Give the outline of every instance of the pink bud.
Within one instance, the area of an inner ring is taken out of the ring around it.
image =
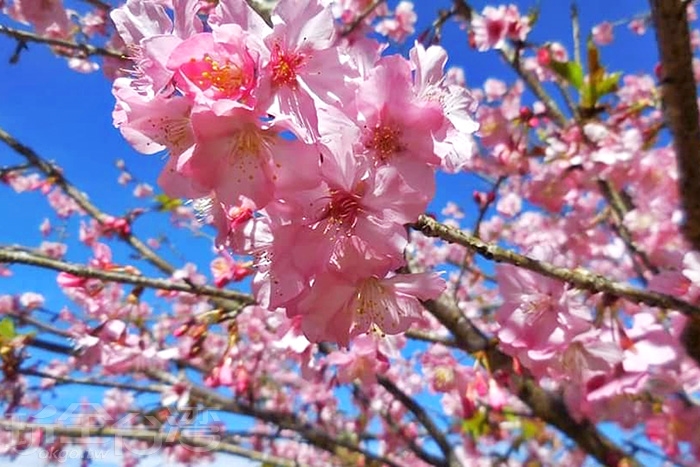
[[[551,58],[551,53],[548,47],[541,47],[537,52],[537,62],[540,66],[544,67],[548,67],[550,65],[552,57]]]
[[[60,272],[57,277],[57,282],[60,287],[68,288],[72,288],[83,287],[87,281],[87,279],[70,274],[65,272]]]

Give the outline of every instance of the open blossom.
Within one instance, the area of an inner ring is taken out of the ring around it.
[[[476,99],[462,86],[447,83],[445,78],[444,69],[447,59],[447,53],[442,47],[432,46],[427,49],[417,42],[409,54],[411,63],[415,69],[413,89],[419,98],[427,103],[436,103],[442,114],[441,126],[432,133],[435,154],[442,160],[441,166],[449,172],[456,172],[466,165],[473,155],[475,148],[471,135],[479,129],[478,123],[474,120],[473,116],[476,110]]]
[[[354,340],[351,349],[343,351],[339,350],[333,352],[326,357],[326,363],[337,366],[337,377],[339,383],[349,383],[359,380],[362,384],[366,385],[370,384],[376,380],[376,375],[385,372],[389,367],[388,359],[380,352],[377,340],[372,336],[367,335],[361,336]]]
[[[613,25],[609,22],[604,22],[592,28],[592,32],[593,40],[596,44],[601,46],[610,44],[613,40]]]
[[[183,92],[194,104],[205,105],[219,112],[226,112],[218,107],[241,106],[253,108],[255,104],[255,93],[258,83],[259,62],[261,51],[257,50],[249,35],[236,24],[221,26],[211,33],[203,32],[190,37],[182,42],[171,52],[166,67],[173,72],[173,79],[177,88]],[[215,105],[220,100],[226,100],[220,106]]]
[[[380,57],[380,44],[370,41],[341,41],[330,8],[318,0],[281,0],[272,11],[270,27],[244,1],[220,1],[204,24],[196,0],[174,0],[172,19],[161,5],[144,0],[131,0],[111,14],[123,41],[134,49],[134,75],[115,80],[113,92],[117,100],[113,121],[134,148],[148,155],[167,150],[168,158],[158,183],[168,196],[194,199],[199,217],[211,221],[218,230],[217,244],[231,249],[233,253],[253,255],[252,270],[222,256],[211,265],[217,286],[255,272],[253,288],[258,303],[271,310],[282,307],[310,341],[329,340],[346,345],[351,337],[374,331],[397,335],[420,318],[420,300],[438,297],[444,281],[431,274],[396,275],[394,271],[405,265],[404,251],[408,243],[406,224],[416,221],[434,194],[436,167],[458,170],[470,160],[474,147],[470,136],[478,127],[472,117],[475,101],[464,87],[445,79],[444,68],[448,56],[442,48],[416,45],[409,61],[398,56]],[[415,16],[411,2],[399,3],[390,33],[397,38],[412,33]],[[84,287],[72,278],[63,278],[70,290]],[[523,32],[514,24],[507,33],[514,38]],[[334,298],[327,307],[325,293]]]
[[[376,276],[356,277],[339,273],[329,273],[320,277],[313,286],[308,294],[286,309],[291,316],[301,315],[303,331],[312,342],[331,340],[347,347],[350,337],[375,330],[387,334],[396,334],[406,331],[410,324],[421,317],[422,307],[420,301],[435,298],[445,289],[444,281],[437,276],[429,273],[398,275],[388,278],[381,278]]]
[[[50,35],[59,38],[68,36],[71,28],[71,23],[66,10],[61,0],[15,0],[6,11],[8,15],[17,21],[30,24],[34,27],[37,33],[41,35]]]
[[[377,32],[390,38],[399,43],[403,42],[407,37],[414,33],[415,29],[415,24],[417,20],[417,15],[414,11],[414,6],[412,2],[408,1],[401,1],[395,9],[393,18],[384,18],[377,24],[376,28]]]
[[[497,8],[490,6],[485,7],[481,15],[475,15],[471,22],[474,44],[479,51],[485,51],[491,49],[499,49],[503,48],[507,39],[515,41],[524,41],[530,30],[529,18],[521,18],[517,6],[513,5],[505,6],[502,5]]]

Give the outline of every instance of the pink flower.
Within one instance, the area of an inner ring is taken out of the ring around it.
[[[222,251],[220,256],[214,259],[211,263],[211,269],[216,287],[223,287],[231,281],[238,282],[249,275],[253,274],[253,270],[240,262],[236,262],[227,252]]]
[[[529,18],[521,18],[517,6],[513,5],[505,6],[502,5],[497,8],[490,6],[485,7],[481,16],[475,14],[471,22],[473,34],[474,44],[479,51],[485,51],[491,49],[501,49],[505,44],[506,39],[517,41],[524,41],[530,31]]]
[[[260,55],[246,33],[237,25],[231,24],[219,27],[212,33],[200,33],[186,39],[172,51],[166,65],[174,74],[174,80],[177,88],[196,103],[214,108],[215,101],[222,99],[233,102],[224,104],[228,106],[245,106],[252,108],[256,102],[254,94],[258,84],[258,64]]]
[[[226,116],[220,116],[204,108],[198,108],[191,116],[196,144],[178,157],[174,164],[174,170],[163,175],[173,174],[177,176],[160,179],[164,189],[171,196],[200,198],[213,192],[220,201],[230,204],[236,204],[241,196],[248,198],[260,209],[275,197],[275,187],[295,183],[300,189],[313,184],[313,175],[317,173],[318,157],[312,147],[280,137],[274,122],[265,122],[262,115],[243,108],[232,109]],[[296,178],[297,173],[304,176]]]
[[[600,46],[609,45],[613,40],[613,26],[609,21],[605,21],[592,28],[592,32],[593,40],[596,44]]]
[[[269,101],[267,110],[274,115],[285,115],[294,123],[298,136],[309,143],[318,139],[318,107],[323,103],[340,106],[351,99],[354,87],[350,86],[350,78],[358,74],[341,59],[340,51],[335,44],[335,30],[332,13],[317,0],[289,0],[278,3],[272,13],[273,31],[263,39],[269,54],[265,63],[261,80],[262,93]]]
[[[496,313],[496,319],[502,327],[497,334],[504,344],[521,352],[537,349],[548,351],[568,341],[578,334],[590,328],[590,313],[576,298],[575,292],[567,290],[563,283],[510,265],[497,265],[496,273],[500,291],[503,297],[503,303]],[[546,251],[536,251],[532,254],[540,259],[550,256]]]
[[[435,109],[440,109],[442,116],[441,126],[433,130],[432,134],[434,146],[433,151],[441,160],[442,167],[449,172],[455,172],[463,168],[473,156],[475,148],[471,135],[477,131],[479,126],[473,117],[476,110],[476,101],[470,93],[462,86],[445,84],[444,66],[447,60],[447,52],[439,46],[432,46],[427,49],[417,42],[415,46],[410,52],[410,61],[415,68],[414,91],[418,97],[427,104],[433,104]]]
[[[417,15],[414,11],[414,6],[412,2],[403,0],[398,4],[394,13],[394,18],[385,18],[380,21],[375,28],[378,33],[387,36],[398,43],[404,42],[407,37],[415,32],[415,24],[417,20]]]
[[[385,373],[389,367],[388,359],[379,350],[375,336],[366,335],[362,335],[353,340],[350,350],[338,350],[331,353],[325,358],[326,363],[337,366],[337,379],[340,384],[345,384],[354,382],[358,380],[364,387],[376,382],[376,375]]]
[[[434,274],[428,273],[398,275],[384,279],[374,276],[358,277],[346,276],[339,273],[328,273],[318,278],[307,295],[286,309],[289,316],[302,315],[302,328],[309,341],[316,342],[330,340],[344,346],[348,345],[350,337],[376,330],[388,334],[398,334],[406,331],[410,325],[421,317],[422,306],[419,300],[436,299],[445,288],[444,281]],[[349,268],[344,271],[353,271]]]
[[[647,26],[646,21],[646,20],[642,18],[637,18],[639,19],[635,19],[631,20],[628,26],[632,32],[639,35],[643,35],[646,31]]]
[[[9,16],[15,20],[27,24],[32,24],[36,31],[40,35],[50,35],[56,38],[67,38],[71,30],[71,23],[66,10],[61,0],[14,0],[11,5],[6,11]]]
[[[119,78],[114,83],[112,91],[117,101],[113,113],[114,125],[119,129],[126,140],[138,151],[145,154],[153,154],[167,149],[173,156],[177,156],[193,145],[194,138],[190,122],[191,102],[185,98],[173,97],[166,97],[161,94],[151,97],[145,96],[133,89],[130,80],[125,78]]]
[[[435,102],[422,100],[415,95],[412,88],[411,70],[408,62],[400,56],[384,57],[357,92],[356,103],[361,134],[359,144],[356,144],[356,152],[367,154],[375,166],[389,166],[395,168],[401,175],[405,183],[418,192],[426,196],[426,200],[432,197],[434,186],[433,166],[439,164],[440,160],[434,152],[432,132],[440,129],[443,123],[443,116],[440,106]]]
[[[44,303],[44,298],[43,296],[33,292],[25,292],[20,296],[19,301],[20,305],[25,308],[26,311],[30,311],[34,309],[43,307]]]

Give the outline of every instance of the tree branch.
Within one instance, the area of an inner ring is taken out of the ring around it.
[[[587,419],[576,421],[559,395],[554,394],[543,389],[528,375],[521,375],[512,371],[513,359],[496,348],[497,341],[487,337],[477,329],[473,325],[457,308],[444,299],[426,302],[426,306],[434,316],[454,334],[457,344],[464,350],[472,354],[480,352],[485,357],[492,372],[502,370],[509,374],[513,393],[530,407],[534,415],[560,430],[571,438],[584,450],[604,464],[613,467],[618,467],[623,459],[627,459],[629,465],[635,465],[624,452],[605,436]]]
[[[301,420],[294,413],[281,413],[268,411],[253,405],[247,405],[206,388],[189,383],[192,397],[204,402],[205,406],[255,418],[264,422],[273,424],[283,429],[288,429],[296,432],[315,446],[336,455],[338,446],[363,455],[369,461],[379,462],[390,467],[401,467],[396,463],[387,457],[374,454],[354,443],[344,439],[339,439],[334,437],[326,431]],[[146,369],[145,374],[159,381],[171,384],[182,383],[181,379],[176,376],[157,369]]]
[[[87,44],[77,43],[60,39],[45,37],[32,33],[15,29],[0,25],[0,34],[13,38],[24,43],[28,42],[41,43],[57,47],[65,48],[77,52],[79,58],[85,58],[91,56],[104,56],[121,59],[125,61],[129,59],[122,53],[117,51],[94,46]]]
[[[673,137],[673,141],[679,174],[679,190],[685,214],[683,234],[694,250],[700,251],[700,123],[697,99],[697,85],[694,78],[687,12],[688,3],[670,0],[650,0],[653,21],[655,28],[661,63],[662,83],[662,95],[666,120]],[[700,317],[697,316],[686,324],[681,339],[689,355],[700,365]]]
[[[64,426],[46,423],[33,423],[14,420],[0,419],[0,429],[15,432],[25,432],[40,431],[50,435],[71,438],[100,437],[107,437],[140,440],[165,446],[179,443],[189,447],[208,449],[218,452],[233,454],[268,464],[276,465],[282,467],[294,467],[302,465],[295,461],[290,461],[222,441],[214,434],[209,436],[193,435],[188,435],[186,431],[179,430],[170,432],[162,432],[148,429],[89,426]]]
[[[571,284],[578,288],[594,293],[606,293],[616,297],[620,297],[635,303],[641,303],[654,307],[677,310],[687,315],[700,317],[700,308],[680,299],[672,296],[635,288],[628,285],[612,281],[582,268],[572,269],[561,268],[549,263],[531,258],[483,241],[457,229],[444,225],[425,215],[421,215],[417,223],[412,226],[430,237],[436,237],[451,243],[456,243],[472,250],[487,259],[510,264]]]
[[[686,7],[682,2],[670,0],[650,0],[662,68],[662,94],[666,119],[673,137],[680,177],[679,184],[680,193],[686,216],[684,228],[684,234],[694,249],[700,251],[700,125],[698,113],[697,95],[692,63],[692,56]]]
[[[29,147],[24,145],[0,128],[0,140],[23,157],[54,183],[63,190],[65,194],[75,201],[83,210],[100,224],[104,224],[109,217],[90,201],[85,194],[78,190],[63,174],[58,168],[44,159]],[[176,271],[175,267],[159,255],[130,231],[117,237],[128,244],[146,260],[166,274],[171,275]],[[235,315],[240,309],[240,301],[215,296],[212,301],[216,306],[226,310],[231,310]],[[198,287],[194,284],[190,283],[194,287]]]
[[[204,297],[222,298],[239,302],[239,308],[255,303],[250,295],[227,289],[221,289],[209,286],[201,286],[184,282],[177,282],[167,279],[151,278],[131,273],[102,270],[54,259],[24,251],[17,251],[0,246],[0,263],[13,263],[29,265],[71,274],[78,277],[99,279],[106,281],[139,286],[148,288],[189,293]]]
[[[461,465],[455,455],[454,450],[444,433],[435,423],[419,403],[399,388],[388,378],[382,375],[377,375],[377,381],[383,387],[399,401],[410,411],[438,445],[444,456],[447,461],[445,465],[458,467]]]

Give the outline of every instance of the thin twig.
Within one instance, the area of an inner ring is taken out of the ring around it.
[[[189,293],[204,297],[221,298],[237,301],[240,307],[254,303],[251,296],[237,291],[207,286],[201,286],[183,282],[176,282],[169,279],[151,278],[133,273],[102,270],[54,259],[46,256],[42,256],[25,251],[18,251],[0,247],[0,263],[29,265],[71,274],[78,277],[95,279],[156,289]]]
[[[654,307],[665,309],[677,310],[689,316],[700,316],[700,308],[685,301],[669,295],[638,289],[625,284],[612,281],[602,276],[581,268],[573,269],[561,268],[549,263],[531,258],[483,241],[457,229],[439,223],[427,215],[421,215],[417,223],[412,226],[430,237],[437,237],[451,243],[456,243],[472,250],[487,259],[510,264],[571,284],[578,288],[594,293],[605,293],[616,297],[620,297],[635,303],[641,303]]]
[[[0,429],[17,433],[28,432],[42,432],[50,435],[71,438],[108,437],[140,440],[165,446],[178,443],[188,447],[194,447],[241,456],[264,463],[285,467],[295,467],[301,465],[297,462],[288,460],[249,449],[233,444],[224,442],[214,433],[207,436],[198,435],[193,431],[191,435],[186,430],[175,430],[168,432],[163,432],[150,429],[138,428],[122,428],[106,426],[64,426],[48,423],[33,423],[9,419],[0,419]]]
[[[334,437],[325,430],[313,426],[300,420],[295,413],[282,413],[269,411],[254,405],[245,404],[210,389],[188,383],[191,387],[191,396],[203,402],[206,406],[259,419],[264,422],[273,424],[283,429],[288,429],[298,433],[316,447],[334,454],[339,447],[364,455],[367,461],[379,462],[390,467],[400,467],[396,462],[385,456],[377,455],[351,441]],[[175,384],[183,382],[179,377],[154,368],[144,370],[146,374],[151,377],[164,383]]]
[[[577,64],[582,65],[581,54],[581,38],[579,16],[578,12],[578,8],[575,0],[572,0],[571,5],[571,12],[572,32],[574,59]]]
[[[76,188],[57,167],[38,155],[34,150],[18,141],[0,127],[0,140],[26,159],[31,164],[38,169],[67,195],[72,199],[89,215],[99,223],[103,224],[109,220],[110,216],[102,211],[89,200],[86,195]],[[159,255],[132,232],[131,230],[117,237],[128,244],[145,259],[166,274],[171,275],[176,271],[175,267]],[[228,315],[232,318],[241,310],[241,302],[220,297],[213,297],[212,301],[216,306],[229,311]],[[195,290],[198,286],[186,280]]]
[[[68,49],[77,52],[79,57],[84,58],[91,56],[105,56],[125,60],[129,58],[122,53],[115,50],[107,49],[87,44],[77,43],[60,39],[45,37],[32,33],[15,29],[0,25],[0,33],[24,43],[28,42],[41,43],[57,47]]]
[[[341,35],[345,37],[349,35],[367,18],[382,4],[387,0],[374,0],[372,4],[371,4],[352,21],[343,31]]]

